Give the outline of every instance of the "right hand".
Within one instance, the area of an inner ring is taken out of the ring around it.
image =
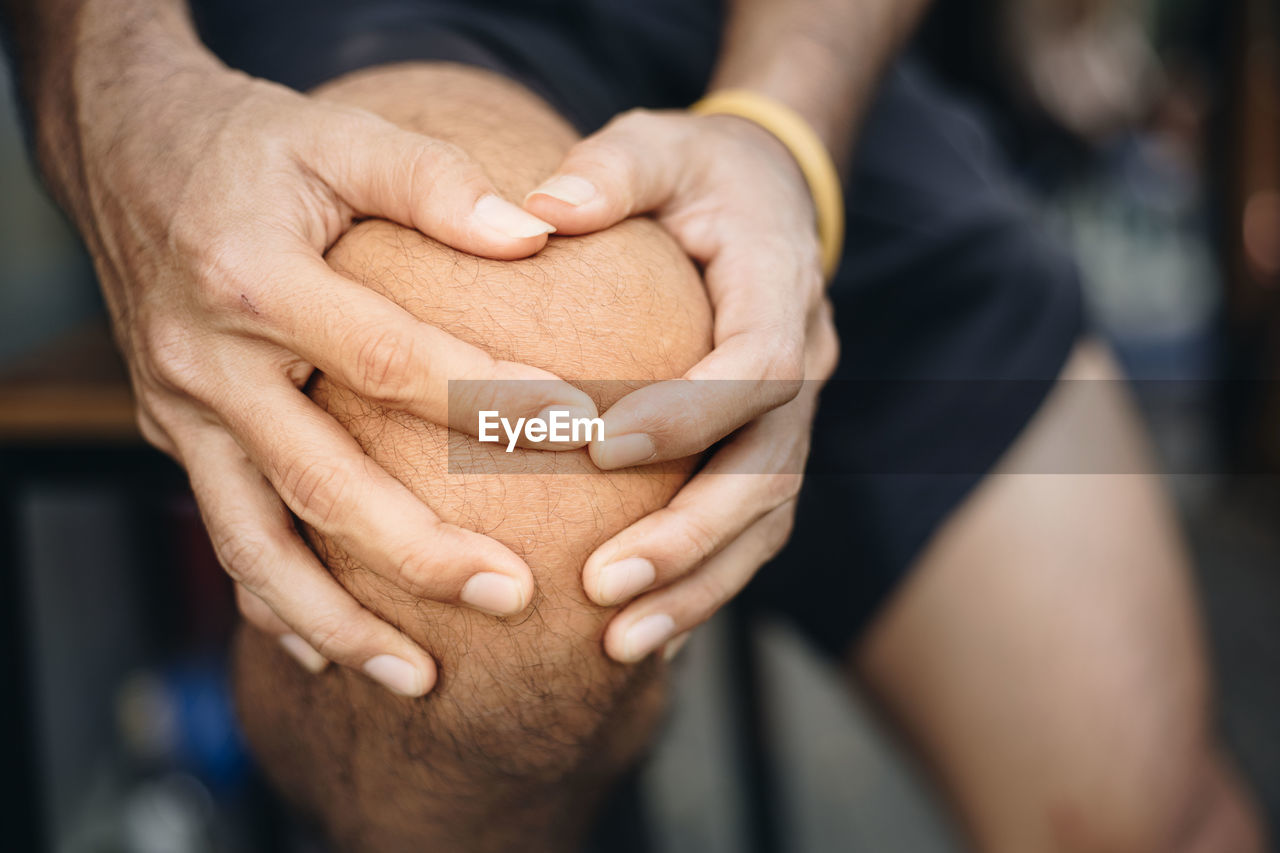
[[[489,408],[531,417],[552,404],[594,417],[592,399],[543,370],[498,360],[419,320],[386,299],[329,269],[323,252],[359,217],[386,217],[466,252],[504,260],[527,256],[544,247],[550,226],[500,197],[480,167],[456,146],[397,128],[371,113],[308,96],[222,68],[178,69],[160,87],[123,105],[109,88],[78,125],[85,203],[76,212],[104,290],[117,339],[129,365],[143,436],[184,465],[220,561],[236,583],[240,608],[251,624],[283,638],[285,647],[314,671],[330,660],[362,670],[400,695],[421,696],[435,684],[434,662],[415,643],[359,605],[329,573],[296,532],[290,512],[414,596],[509,616],[527,608],[534,581],[525,562],[493,539],[446,523],[362,452],[355,440],[300,390],[317,369],[364,397],[439,424],[448,424],[448,379],[544,380],[536,383],[484,383],[486,399],[454,400],[454,423],[476,424],[475,410]]]

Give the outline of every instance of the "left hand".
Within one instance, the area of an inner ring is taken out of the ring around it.
[[[604,414],[606,441],[591,444],[592,459],[605,470],[696,455],[745,425],[665,507],[632,525],[599,547],[585,563],[583,579],[588,597],[602,606],[616,605],[642,595],[614,617],[604,636],[606,652],[620,662],[634,662],[705,621],[744,587],[759,568],[780,550],[790,534],[819,390],[834,369],[839,348],[823,280],[813,204],[805,179],[785,146],[762,127],[738,117],[632,111],[573,147],[555,175],[527,197],[524,207],[565,234],[583,234],[607,228],[630,216],[651,213],[702,267],[714,314],[714,350],[679,379],[656,383],[627,395]],[[688,408],[689,380],[699,381],[699,408]]]

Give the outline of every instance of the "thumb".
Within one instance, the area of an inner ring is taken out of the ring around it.
[[[452,247],[473,254],[504,260],[529,256],[542,248],[554,227],[503,198],[479,164],[458,146],[399,128],[379,119],[362,126],[363,135],[340,146],[330,145],[316,154],[318,176],[360,215],[385,218],[413,228]]]
[[[525,197],[524,207],[566,234],[579,234],[602,230],[630,217],[655,210],[670,200],[679,184],[684,159],[676,153],[686,127],[685,116],[634,110],[616,118],[598,132],[575,145],[568,153],[555,174]]]

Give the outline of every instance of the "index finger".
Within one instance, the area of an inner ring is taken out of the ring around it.
[[[474,436],[479,432],[480,411],[494,411],[509,419],[545,417],[548,409],[567,412],[570,418],[594,418],[598,412],[592,398],[548,371],[492,357],[487,352],[417,318],[385,297],[331,270],[320,258],[299,257],[289,272],[288,287],[271,288],[271,293],[256,304],[253,324],[266,339],[292,352],[364,398]],[[582,446],[583,442],[537,444],[541,449],[569,449]]]
[[[298,636],[317,656],[363,671],[403,696],[419,696],[431,690],[436,678],[435,663],[416,643],[360,605],[327,570],[299,536],[281,502],[264,479],[226,433],[217,427],[206,427],[186,438],[187,451],[183,456],[200,509],[219,560],[229,574],[261,604],[255,622],[274,621]],[[313,670],[320,668],[314,657],[308,664]],[[263,607],[271,616],[264,621]]]
[[[405,486],[368,457],[350,433],[301,392],[286,383],[259,382],[254,401],[229,403],[218,414],[288,508],[303,522],[326,537],[363,566],[416,597],[449,604],[462,604],[486,613],[509,616],[523,611],[532,599],[534,582],[526,562],[494,538],[445,522]]]
[[[771,249],[768,241],[721,250],[707,266],[706,279],[715,307],[714,349],[681,377],[640,388],[620,400],[603,415],[605,440],[591,444],[590,452],[595,465],[608,470],[684,457],[701,452],[746,423],[794,398],[803,385],[807,316],[814,292],[801,265]]]

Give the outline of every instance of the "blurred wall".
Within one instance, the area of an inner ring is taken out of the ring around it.
[[[102,310],[89,262],[76,236],[38,182],[24,146],[7,59],[0,63],[0,367]]]

